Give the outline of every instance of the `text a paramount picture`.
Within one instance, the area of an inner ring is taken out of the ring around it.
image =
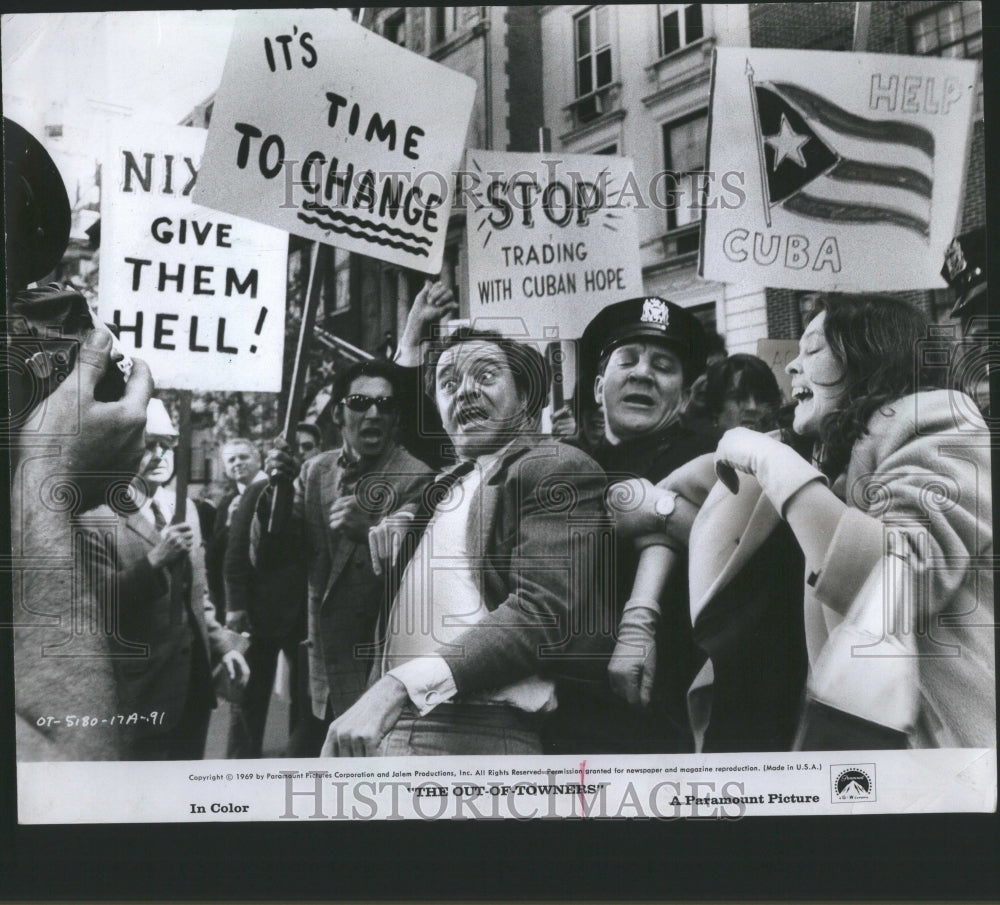
[[[996,727],[991,455],[997,326],[988,295],[980,4],[823,4],[803,27],[794,4],[309,9],[4,15],[2,36],[9,408],[13,602],[2,636],[13,645],[18,820],[21,824],[348,820],[716,818],[996,811]],[[104,62],[82,73],[65,62],[73,49]]]

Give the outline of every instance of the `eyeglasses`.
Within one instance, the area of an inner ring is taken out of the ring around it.
[[[393,414],[398,411],[398,401],[393,397],[373,397],[361,394],[352,394],[345,397],[342,401],[350,410],[359,413],[367,412],[374,404],[378,413],[382,415]]]
[[[313,451],[316,447],[316,443],[309,441],[305,441],[298,444],[298,448],[300,451],[307,452]]]

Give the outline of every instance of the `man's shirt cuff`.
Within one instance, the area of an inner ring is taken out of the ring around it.
[[[428,657],[418,657],[389,670],[387,674],[392,676],[404,685],[410,699],[420,716],[424,716],[439,704],[449,701],[458,693],[451,670],[447,663],[442,657],[435,655]]]

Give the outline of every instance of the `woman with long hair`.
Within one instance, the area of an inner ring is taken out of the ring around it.
[[[995,743],[995,705],[991,499],[989,434],[971,399],[957,390],[927,388],[931,377],[920,364],[927,323],[918,311],[897,298],[866,296],[825,297],[803,333],[798,357],[788,365],[795,404],[792,425],[795,434],[813,442],[812,463],[774,437],[737,427],[724,434],[714,458],[720,481],[709,494],[690,532],[691,613],[696,624],[719,592],[740,572],[782,521],[791,529],[804,557],[806,578],[802,606],[808,674],[795,747],[812,750],[917,747],[992,747]]]

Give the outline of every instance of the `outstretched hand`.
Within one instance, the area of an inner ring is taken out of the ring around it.
[[[420,363],[420,343],[428,326],[442,319],[446,314],[457,315],[458,307],[452,290],[439,281],[433,283],[428,279],[415,298],[407,318],[406,324],[397,349],[397,362],[403,367],[417,367]]]

